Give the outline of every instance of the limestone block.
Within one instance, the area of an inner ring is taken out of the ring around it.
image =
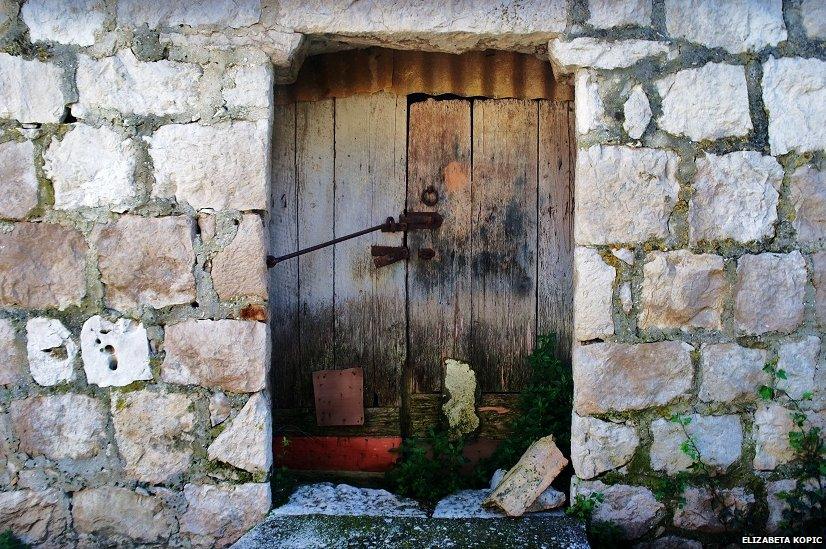
[[[7,142],[0,145],[0,217],[15,219],[23,219],[38,203],[38,182],[36,176],[34,162],[34,150],[31,140],[21,142]]]
[[[734,313],[737,326],[741,332],[751,334],[760,334],[773,331],[791,332],[803,321],[805,287],[807,276],[805,262],[798,250],[788,254],[766,253],[755,255],[744,255],[738,260]]]
[[[796,232],[798,241],[802,243],[813,243],[826,241],[826,171],[819,171],[810,166],[802,166],[795,171],[790,178],[790,198],[795,214],[792,224]]]
[[[239,413],[208,447],[208,457],[212,460],[216,460],[253,473],[267,473],[272,465],[272,422],[270,412],[270,401],[263,392],[251,396]]]
[[[577,107],[575,114],[576,126],[578,134],[585,134],[591,131],[606,127],[604,107],[596,77],[592,71],[586,70],[577,70],[574,83],[575,99]]]
[[[20,13],[24,23],[28,26],[31,42],[47,41],[84,46],[92,46],[95,41],[95,33],[102,30],[107,14],[105,0],[64,0],[61,4],[59,9],[55,9],[55,2],[48,0],[27,0],[23,5]]]
[[[769,381],[768,376],[762,369],[767,362],[768,354],[766,350],[745,348],[733,343],[723,343],[721,344],[706,344],[701,347],[701,359],[700,363],[701,381],[698,395],[701,401],[723,403],[741,399],[752,401],[756,399],[758,389]]]
[[[808,37],[812,39],[826,40],[826,5],[820,0],[801,0],[800,10],[803,26]]]
[[[258,392],[264,388],[267,368],[269,364],[268,327],[264,323],[234,320],[189,320],[167,326],[164,345],[166,352],[166,357],[161,367],[161,376],[166,383],[195,384],[232,392]]]
[[[589,37],[580,37],[569,40],[554,38],[548,45],[548,54],[555,72],[559,74],[567,74],[578,68],[588,68],[610,70],[629,67],[646,58],[657,56],[670,51],[671,47],[665,42],[635,39],[610,41]]]
[[[812,255],[813,273],[813,283],[815,290],[815,315],[821,327],[826,327],[826,252],[820,252]]]
[[[133,309],[143,305],[158,308],[178,304],[188,303],[195,299],[195,280],[192,270],[195,260],[192,243],[193,221],[185,216],[175,216],[156,218],[146,218],[134,215],[123,215],[113,223],[96,228],[94,235],[102,281],[105,286],[106,303],[111,307],[121,310]]]
[[[239,223],[237,232],[232,241],[213,257],[211,271],[214,287],[220,299],[227,300],[239,297],[250,297],[264,300],[268,298],[267,285],[268,273],[266,265],[267,242],[261,218],[255,214],[244,214]]]
[[[268,202],[268,190],[270,141],[267,121],[249,122],[237,121],[208,126],[196,124],[175,124],[163,126],[150,137],[146,138],[154,165],[156,185],[153,189],[153,196],[174,197],[179,201],[188,203],[197,210],[207,208],[218,210],[230,208],[240,210],[266,210]]]
[[[475,374],[468,364],[452,359],[445,359],[445,375],[444,384],[447,401],[442,405],[442,410],[447,421],[451,436],[457,438],[475,431],[479,426],[479,418],[476,413],[475,400],[477,383]]]
[[[19,450],[34,456],[43,455],[51,459],[84,459],[97,455],[106,443],[104,430],[106,419],[99,401],[85,395],[66,393],[55,395],[30,397],[26,399],[13,401],[10,406],[10,417],[13,429],[19,440]]]
[[[778,359],[777,368],[785,371],[787,378],[778,380],[777,387],[785,391],[794,399],[800,400],[804,393],[814,391],[816,387],[817,366],[821,345],[821,339],[813,334],[784,342],[778,347]]]
[[[221,92],[226,108],[269,109],[272,103],[274,90],[272,69],[270,65],[261,64],[252,66],[240,65],[232,67],[224,73],[224,86]]]
[[[212,395],[209,402],[210,422],[213,427],[222,423],[229,417],[231,410],[231,406],[229,400],[225,394],[219,391]]]
[[[615,257],[619,259],[624,263],[628,265],[632,265],[635,259],[635,255],[633,250],[628,248],[620,248],[616,249],[612,249],[611,252]]]
[[[194,27],[201,26],[240,28],[252,25],[260,21],[261,13],[261,0],[212,0],[196,2],[189,0],[167,0],[161,3],[149,3],[144,0],[119,0],[117,4],[117,20],[119,26],[136,27],[146,24],[151,28],[161,26],[172,27],[182,25]]]
[[[63,493],[52,489],[43,491],[21,490],[0,492],[0,524],[4,529],[9,529],[26,544],[38,545],[45,547],[58,547],[65,546],[65,541],[63,537],[66,533],[69,522],[69,502]]]
[[[271,506],[271,493],[269,483],[249,483],[237,485],[202,485],[188,484],[184,486],[184,495],[188,504],[187,511],[180,517],[180,532],[191,539],[194,545],[202,546],[225,547],[231,544],[266,516]]]
[[[571,432],[571,459],[576,475],[583,479],[591,479],[604,472],[619,468],[627,464],[631,459],[639,443],[639,438],[634,427],[573,414]]]
[[[755,456],[753,460],[753,465],[756,470],[773,470],[779,466],[792,461],[795,457],[795,451],[789,444],[789,432],[796,428],[792,420],[791,411],[777,404],[772,403],[759,407],[755,412],[753,432],[755,443]],[[826,428],[826,412],[810,412],[805,412],[808,419],[805,428],[818,427],[822,429]],[[821,437],[826,441],[826,434],[821,430]]]
[[[197,107],[203,101],[200,91],[202,71],[198,65],[187,63],[179,63],[165,60],[150,62],[139,61],[129,48],[119,51],[115,56],[97,59],[82,54],[78,56],[77,76],[78,102],[72,106],[72,113],[81,119],[94,110],[117,111],[125,114],[148,115],[191,115],[195,120]]]
[[[494,490],[483,502],[482,506],[500,509],[510,516],[521,516],[527,509],[551,483],[569,462],[556,446],[553,435],[549,435],[534,442],[525,452],[515,466],[508,471]]]
[[[62,91],[64,75],[63,70],[54,64],[33,59],[25,60],[21,57],[12,56],[5,53],[0,53],[0,118],[14,119],[22,123],[57,123],[63,118],[66,101]]]
[[[656,251],[647,255],[643,270],[644,277],[641,295],[641,311],[639,323],[641,329],[656,328],[664,329],[675,328],[700,328],[718,330],[722,327],[721,317],[724,298],[727,292],[723,260],[720,256],[709,254],[694,254],[687,250],[679,250],[672,252],[662,252]]]
[[[142,495],[125,488],[106,486],[107,487],[85,489],[74,493],[72,500],[72,510],[73,526],[78,532],[90,534],[94,533],[108,539],[117,536],[122,536],[133,542],[155,543],[167,539],[171,534],[176,523],[172,512],[166,508],[162,498]]]
[[[156,393],[145,389],[121,394],[115,393],[112,398],[111,410],[115,431],[115,438],[124,466],[125,474],[129,477],[146,483],[163,483],[188,470],[192,460],[192,444],[195,419],[192,409],[193,401],[191,397],[179,393],[170,394]]]
[[[75,377],[74,364],[78,351],[77,344],[71,339],[71,334],[59,320],[40,317],[29,319],[26,325],[27,337],[27,354],[30,372],[34,380],[39,384],[45,386],[53,386],[59,383],[72,381]]]
[[[763,99],[769,118],[769,141],[772,155],[781,155],[793,150],[799,153],[826,149],[826,109],[822,108],[826,101],[826,62],[818,59],[794,58],[775,59],[772,55],[763,65]]]
[[[628,134],[633,139],[639,139],[647,127],[652,117],[652,113],[648,98],[641,86],[638,85],[633,88],[629,97],[624,104],[624,118],[623,127]]]
[[[683,494],[686,503],[675,511],[673,522],[676,527],[688,530],[709,533],[718,533],[726,531],[726,525],[721,522],[719,517],[722,509],[717,509],[714,495],[709,491],[703,488],[688,487]],[[718,491],[719,497],[722,501],[722,506],[732,512],[747,513],[755,501],[754,496],[741,487],[731,489],[723,489]]]
[[[658,502],[651,491],[644,487],[618,484],[607,485],[600,481],[577,481],[575,491],[576,495],[582,495],[586,497],[593,493],[599,492],[603,494],[605,500],[595,507],[591,520],[596,523],[605,522],[613,523],[620,528],[625,539],[636,539],[651,531],[662,519],[665,512],[665,507],[662,503]],[[572,486],[572,498],[576,496]]]
[[[768,46],[775,46],[780,42],[786,40],[787,34],[783,18],[782,0],[665,0],[666,29],[672,38],[682,38],[712,48],[722,48],[731,53],[740,53],[748,51],[759,51]]]
[[[685,69],[657,80],[655,84],[662,99],[662,113],[657,120],[659,127],[667,132],[688,137],[695,141],[713,140],[725,137],[746,136],[752,129],[744,67],[718,63],[709,63],[701,67]]]
[[[731,239],[743,243],[762,240],[774,236],[774,225],[777,220],[777,206],[784,173],[782,168],[775,158],[762,155],[755,151],[740,151],[723,155],[705,154],[696,160],[697,170],[693,187],[694,193],[689,202],[689,236],[692,244],[704,241]]]
[[[10,232],[0,232],[0,305],[36,309],[55,308],[64,309],[68,306],[79,304],[86,292],[85,273],[85,258],[87,247],[82,235],[77,230],[52,224],[38,223],[16,223]]]
[[[614,411],[637,410],[663,405],[687,394],[692,386],[693,370],[690,354],[693,348],[684,342],[665,341],[663,342],[638,344],[598,343],[576,346],[573,353],[574,409],[579,415],[590,415]]]
[[[80,337],[83,362],[87,383],[103,387],[118,386],[125,386],[137,380],[151,380],[152,376],[149,365],[149,348],[146,330],[140,322],[122,318],[113,323],[95,314],[83,324]]]
[[[575,240],[578,245],[640,242],[653,238],[662,238],[668,236],[668,219],[677,199],[679,188],[676,178],[677,156],[670,151],[620,146],[596,146],[577,152],[575,198],[577,206],[575,210]]]
[[[743,434],[739,416],[734,415],[714,416],[705,416],[693,414],[687,417],[691,421],[685,428],[698,450],[701,462],[713,468],[724,471],[740,458]],[[687,439],[680,425],[667,419],[660,418],[652,422],[651,429],[653,440],[650,451],[650,463],[653,470],[665,472],[670,475],[689,470],[693,460],[681,450],[681,446]]]
[[[357,487],[346,484],[334,484],[327,481],[301,485],[291,494],[287,503],[276,508],[271,513],[276,516],[291,516],[313,514],[340,516],[357,516],[414,517],[424,518],[428,516],[420,504],[414,500],[395,495],[385,490]],[[475,503],[478,507],[482,501],[478,494],[487,490],[472,490],[476,494]]]
[[[644,26],[650,26],[652,17],[652,3],[647,0],[625,0],[621,2],[614,0],[589,0],[588,4],[589,12],[588,24],[594,27],[604,29],[629,25]]]
[[[53,181],[56,209],[71,209],[85,207],[108,207],[114,211],[124,212],[133,201],[136,192],[134,174],[137,163],[137,147],[133,141],[122,137],[106,127],[96,128],[79,124],[61,140],[54,139],[44,155],[44,172]]]
[[[2,318],[0,321],[0,386],[5,385],[14,385],[18,384],[23,380],[26,363],[26,359],[27,353],[23,342],[9,319]]]
[[[301,57],[304,45],[304,38],[302,34],[266,28],[251,28],[238,35],[221,32],[206,34],[196,34],[160,33],[159,40],[162,46],[169,49],[170,60],[190,61],[208,64],[215,52],[229,52],[243,56],[245,62],[261,58],[262,54],[267,56],[275,69],[280,82],[292,82],[295,77],[296,66]]]
[[[19,3],[15,0],[0,0],[0,30],[7,30],[3,28],[16,19],[19,11]]]
[[[612,315],[613,284],[616,273],[615,269],[604,262],[596,250],[582,247],[576,247],[574,255],[574,329],[576,339],[581,341],[599,338],[614,334],[614,325]]]
[[[769,511],[769,515],[767,519],[766,528],[768,532],[776,532],[783,518],[783,511],[789,507],[787,502],[778,497],[780,492],[789,492],[795,489],[796,483],[795,479],[783,479],[781,480],[766,483],[767,500],[767,504]]]

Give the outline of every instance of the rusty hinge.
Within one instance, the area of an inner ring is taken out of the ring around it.
[[[409,259],[409,249],[405,246],[391,246],[373,245],[371,248],[371,254],[374,264],[378,268],[392,264],[399,261]]]

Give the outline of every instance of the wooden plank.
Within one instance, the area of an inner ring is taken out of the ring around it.
[[[307,247],[333,238],[334,202],[334,106],[333,99],[310,103],[298,103],[296,127],[296,162],[298,205],[298,248]],[[293,388],[295,395],[289,405],[310,406],[313,401],[311,373],[318,370],[332,368],[334,364],[334,249],[330,247],[299,257],[299,325],[300,363],[297,382]]]
[[[482,392],[504,392],[521,390],[530,373],[524,358],[532,351],[535,342],[537,227],[537,102],[522,100],[476,100],[473,106],[473,206],[471,246],[473,257],[471,273],[473,298],[470,362]]]
[[[294,405],[299,361],[299,316],[298,259],[292,259],[281,263],[275,268],[269,270],[269,299],[273,349],[279,350],[273,355],[272,368],[272,390],[275,406]],[[295,151],[295,104],[274,107],[272,164],[271,211],[269,226],[270,234],[270,254],[277,256],[297,251],[298,240]]]
[[[365,407],[399,405],[401,373],[406,354],[405,309],[405,266],[403,262],[377,269],[373,264],[370,252],[370,245],[402,246],[402,234],[376,233],[335,245],[335,343],[337,368],[360,367],[364,369],[364,389]],[[397,97],[383,92],[371,95],[359,95],[336,100],[335,143],[335,176],[336,182],[335,235],[340,236],[380,224],[389,216],[396,216],[405,208],[405,175],[406,119],[398,114]],[[406,108],[405,97],[398,100]]]
[[[575,147],[574,133],[574,118],[570,103],[542,101],[539,108],[539,240],[540,244],[537,265],[539,275],[538,294],[537,334],[556,333],[558,342],[558,357],[569,361],[573,336],[573,211],[574,207],[573,188],[573,174]]]
[[[430,99],[410,105],[408,137],[408,209],[419,211],[438,211],[445,217],[442,227],[434,231],[417,231],[409,234],[408,243],[412,254],[425,247],[433,248],[437,254],[431,261],[411,260],[408,267],[409,331],[409,365],[413,392],[441,392],[443,360],[449,357],[465,360],[467,356],[467,336],[470,325],[470,272],[471,182],[470,178],[471,140],[471,115],[470,102],[463,100],[440,101]],[[421,202],[421,193],[432,184],[439,194],[439,202],[431,208]]]
[[[519,395],[506,393],[483,393],[477,401],[477,413],[480,419],[480,426],[478,432],[479,438],[500,439],[506,438],[510,430],[510,424],[517,412],[516,408]],[[426,435],[429,428],[443,423],[442,406],[445,398],[440,394],[416,394],[411,396],[410,414],[411,436],[422,437]]]
[[[313,408],[302,408],[284,409],[278,408],[273,411],[273,427],[276,434],[289,436],[305,436],[309,435],[330,436],[334,435],[345,436],[397,436],[399,431],[399,409],[395,407],[385,407],[381,408],[365,408],[364,424],[359,426],[333,427],[325,427],[317,425],[315,412]]]

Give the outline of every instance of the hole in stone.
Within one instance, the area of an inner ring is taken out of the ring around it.
[[[68,354],[67,349],[63,346],[62,346],[52,348],[44,349],[43,348],[43,352],[48,354],[52,357],[58,360],[64,360],[68,358]]]
[[[239,221],[238,219],[234,219],[233,222],[233,224],[237,226],[239,225]]]
[[[110,333],[110,330],[108,329],[102,329],[101,328],[100,333],[105,335],[106,334]]]
[[[197,308],[199,305],[200,304],[196,301],[194,301],[190,303],[192,308]]]
[[[63,118],[63,122],[67,124],[73,123],[77,122],[77,118],[72,115],[69,105],[65,109]]]
[[[99,338],[95,340],[96,345],[97,344],[100,344],[101,342],[101,341]]]
[[[118,365],[118,361],[117,360],[114,356],[110,356],[108,360],[108,368],[112,371],[118,370],[117,369]]]
[[[112,345],[107,345],[102,349],[106,352],[110,354],[112,354],[114,353],[114,349]]]

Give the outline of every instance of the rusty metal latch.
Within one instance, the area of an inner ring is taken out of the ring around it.
[[[389,246],[373,245],[371,248],[371,256],[376,267],[379,268],[392,264],[399,261],[409,259],[410,255],[409,250],[406,246]]]

